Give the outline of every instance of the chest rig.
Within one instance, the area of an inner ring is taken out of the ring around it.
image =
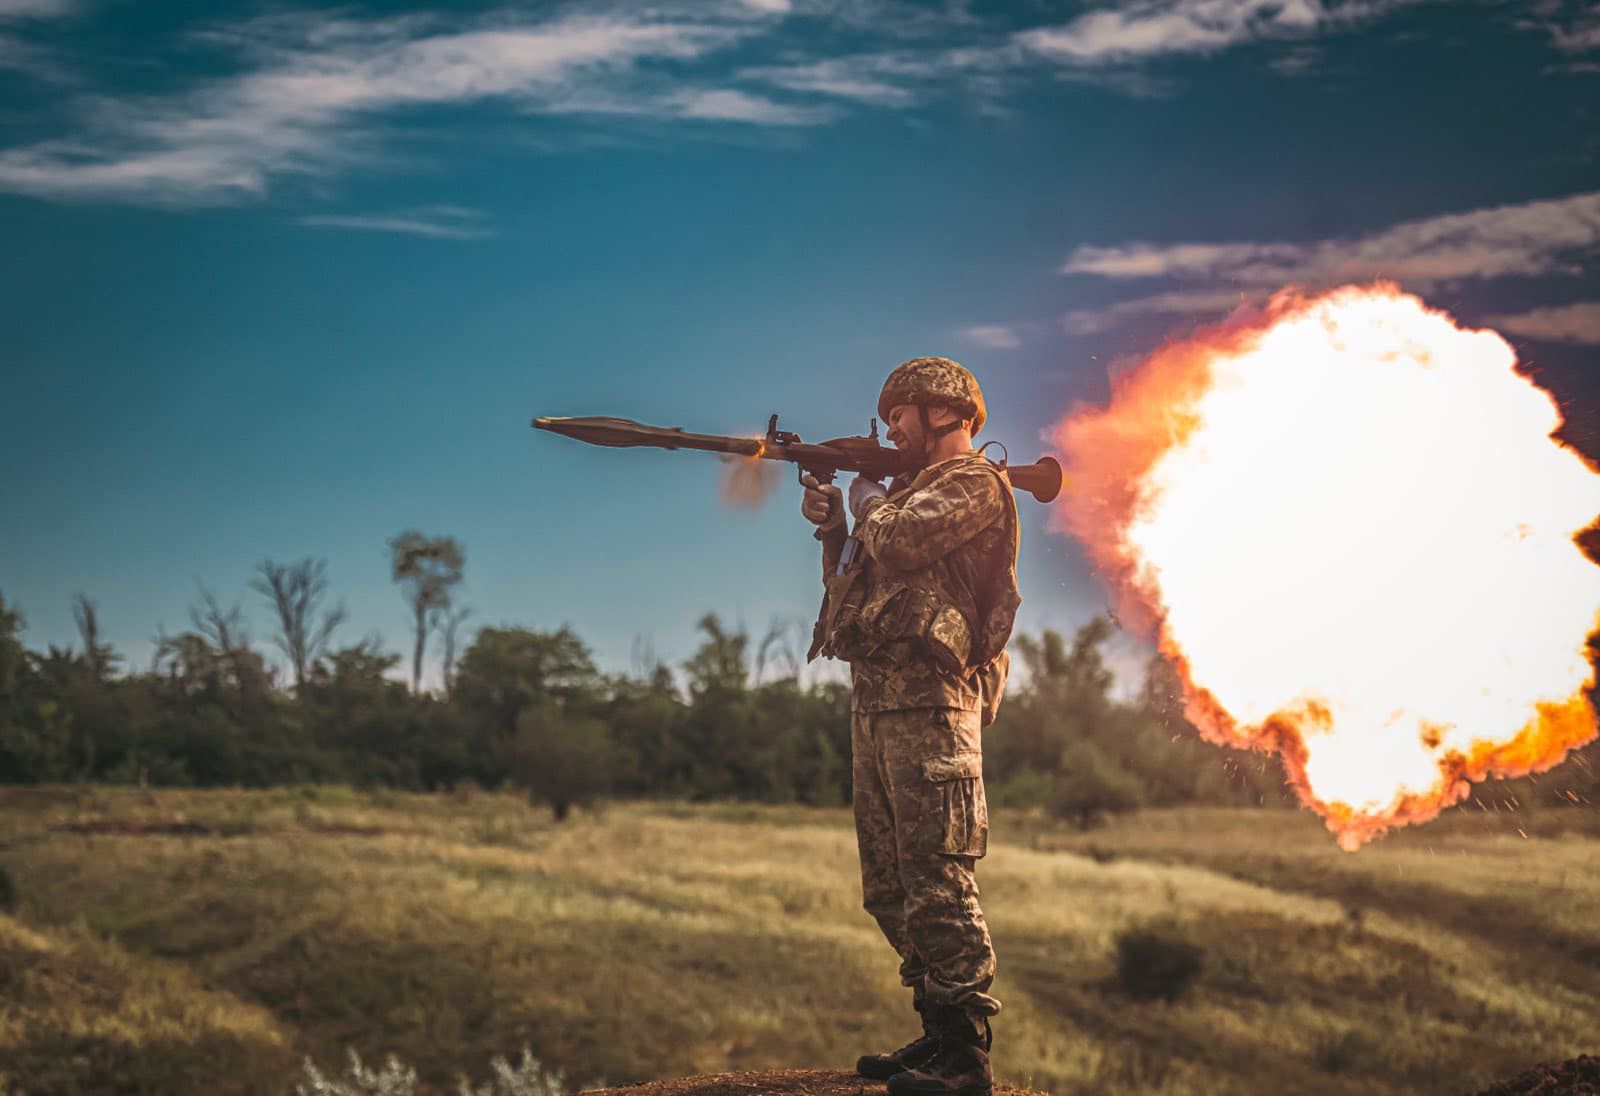
[[[919,472],[908,481],[891,484],[890,504],[931,486],[955,469],[969,470],[975,465],[996,478],[1004,504],[1000,519],[952,550],[952,556],[966,552],[958,568],[939,561],[918,571],[893,571],[869,557],[857,535],[849,536],[834,572],[825,578],[825,593],[808,658],[821,654],[847,661],[916,659],[929,661],[943,673],[962,679],[983,678],[983,693],[997,705],[1008,662],[1004,652],[1019,603],[1015,573],[1019,518],[1011,488],[1002,470],[980,457],[970,462],[941,466]]]

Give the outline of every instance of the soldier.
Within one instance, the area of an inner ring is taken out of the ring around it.
[[[991,1019],[1001,1007],[990,991],[997,966],[974,880],[975,861],[986,853],[988,822],[982,775],[981,731],[997,710],[1009,662],[1004,649],[1019,602],[1015,574],[1018,545],[1017,507],[1004,474],[971,447],[986,418],[985,401],[971,372],[946,358],[917,358],[897,366],[883,386],[877,409],[896,448],[917,455],[921,470],[885,486],[857,476],[847,498],[854,531],[846,535],[846,500],[839,489],[806,477],[802,510],[822,544],[825,595],[811,650],[851,662],[854,808],[866,908],[901,958],[900,974],[922,1019],[923,1035],[897,1051],[863,1056],[856,1065],[860,1076],[887,1081],[891,1096],[991,1096]]]

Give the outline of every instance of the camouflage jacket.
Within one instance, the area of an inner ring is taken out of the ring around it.
[[[1005,480],[981,454],[971,452],[934,464],[905,482],[895,481],[887,498],[870,501],[854,531],[862,546],[862,600],[870,607],[906,591],[938,607],[950,606],[959,613],[969,647],[964,665],[957,670],[934,659],[925,643],[892,637],[869,651],[845,652],[852,664],[853,707],[860,712],[929,707],[980,710],[984,699],[978,671],[1001,657],[1019,602],[1015,572],[1018,544],[1017,505]],[[845,540],[843,529],[822,534],[824,579],[834,575]]]

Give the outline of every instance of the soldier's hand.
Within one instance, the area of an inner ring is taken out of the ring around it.
[[[802,516],[825,530],[843,525],[845,511],[843,493],[837,486],[820,484],[813,475],[807,474],[800,479],[804,489],[801,505]]]
[[[863,475],[857,475],[850,485],[849,506],[853,516],[860,520],[865,506],[871,499],[887,497],[887,488],[882,484]]]

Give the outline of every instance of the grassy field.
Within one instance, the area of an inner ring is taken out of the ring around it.
[[[15,890],[0,927],[0,1091],[287,1092],[305,1054],[336,1071],[351,1047],[371,1062],[395,1052],[441,1090],[524,1047],[576,1085],[773,1066],[842,1067],[863,1049],[899,1043],[912,1021],[887,949],[860,908],[853,835],[844,810],[625,804],[558,825],[512,796],[425,797],[329,788],[202,792],[0,788],[0,863]],[[1311,817],[1283,811],[1150,811],[1082,836],[1024,816],[997,815],[995,846],[979,872],[1001,965],[996,1072],[1010,1082],[1058,1093],[1465,1093],[1537,1061],[1600,1050],[1600,819],[1579,809],[1529,816],[1460,813],[1352,855],[1339,852]],[[1168,926],[1204,947],[1204,971],[1176,1002],[1134,1000],[1115,985],[1116,935],[1148,922]]]

